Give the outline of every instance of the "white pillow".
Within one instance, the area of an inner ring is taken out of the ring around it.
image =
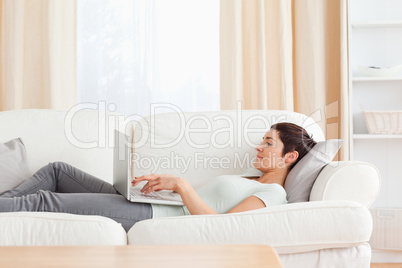
[[[0,193],[14,188],[24,181],[24,180],[28,179],[30,175],[27,160],[26,150],[21,138],[17,138],[4,143],[0,143]]]
[[[343,142],[344,140],[332,139],[330,140],[319,142],[297,163],[288,174],[285,181],[284,187],[286,191],[288,203],[301,202],[308,202],[311,190],[316,179],[323,168],[334,158]]]

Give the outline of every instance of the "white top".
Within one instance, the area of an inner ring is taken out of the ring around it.
[[[266,206],[279,205],[287,203],[285,190],[280,184],[264,184],[252,179],[248,179],[244,178],[239,175],[224,175],[217,177],[205,185],[196,190],[197,194],[213,209],[220,214],[226,213],[247,198],[251,196],[255,196],[262,200]],[[176,206],[152,204],[153,214],[153,218],[168,217],[174,216],[191,215],[186,207],[187,206]]]

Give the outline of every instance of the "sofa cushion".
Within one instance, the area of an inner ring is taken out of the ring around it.
[[[127,241],[126,232],[120,224],[108,218],[99,216],[90,216],[76,215],[64,213],[38,212],[9,212],[0,214],[0,228],[2,231],[2,237],[0,240],[0,246],[49,246],[62,245],[66,246],[81,245],[126,245]]]
[[[5,143],[0,143],[0,193],[14,188],[22,182],[30,177],[28,165],[26,152],[22,139],[16,138]]]
[[[197,215],[162,218],[141,221],[135,224],[128,232],[128,244],[266,244],[274,247],[278,254],[305,252],[329,248],[343,248],[356,246],[369,241],[372,230],[372,219],[369,210],[360,203],[347,201],[321,201],[317,202],[303,202],[277,206],[273,206],[247,212],[213,215]]]

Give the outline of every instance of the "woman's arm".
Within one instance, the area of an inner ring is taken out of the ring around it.
[[[205,203],[195,191],[193,187],[185,180],[183,178],[183,182],[180,186],[177,192],[181,195],[182,198],[184,203],[189,211],[191,215],[213,214],[218,214],[218,213]]]
[[[218,213],[206,204],[195,191],[193,187],[183,178],[177,177],[172,175],[164,174],[151,174],[153,175],[148,175],[137,177],[133,180],[132,185],[135,186],[142,181],[148,181],[141,191],[147,194],[153,191],[168,190],[172,190],[180,194],[184,203],[189,211],[191,215],[218,214]],[[250,196],[226,213],[231,213],[240,212],[257,209],[265,207],[265,204],[258,198],[254,196]]]
[[[187,207],[191,215],[214,214],[219,214],[208,206],[199,196],[187,181],[188,187],[184,187],[183,194],[181,194],[183,201]],[[262,208],[266,207],[263,201],[257,197],[254,196],[250,196],[226,213],[231,213],[242,212]]]

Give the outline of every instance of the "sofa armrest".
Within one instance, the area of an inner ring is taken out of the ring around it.
[[[368,208],[375,201],[380,191],[381,182],[380,179],[380,175],[377,169],[374,165],[368,163],[356,161],[333,161],[321,171],[314,184],[310,196],[310,201],[333,200],[347,200],[359,202]]]
[[[318,249],[353,246],[369,241],[372,229],[372,219],[369,210],[359,203],[346,201],[321,201],[317,202],[307,202],[268,207],[256,210],[238,213],[214,215],[195,215],[152,219],[136,223],[128,232],[128,244],[266,244],[272,246],[280,254],[312,251]]]

